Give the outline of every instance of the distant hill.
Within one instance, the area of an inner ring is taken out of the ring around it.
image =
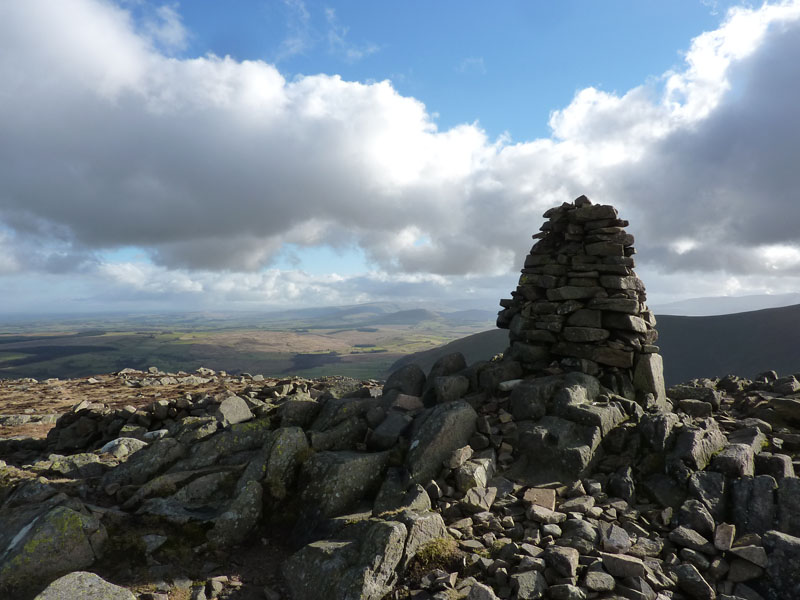
[[[694,298],[663,304],[649,304],[651,309],[658,315],[708,316],[730,314],[796,305],[800,303],[800,293],[790,293],[786,294],[709,297]]]
[[[762,371],[775,368],[780,374],[800,372],[800,305],[782,307],[725,315],[694,317],[664,315],[658,316],[659,345],[664,359],[666,383],[675,384],[693,378],[723,376],[730,373],[751,377]],[[395,362],[391,370],[415,362],[427,371],[439,357],[452,352],[463,352],[468,362],[488,359],[506,349],[508,342],[508,331],[499,329],[494,329],[456,340],[440,347],[406,356]]]

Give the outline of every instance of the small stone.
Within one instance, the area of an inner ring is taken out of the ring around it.
[[[736,529],[734,525],[726,523],[720,523],[716,528],[714,535],[714,547],[723,552],[730,550],[734,539]]]
[[[714,589],[709,585],[696,568],[692,565],[683,564],[675,567],[675,572],[678,578],[678,584],[679,588],[691,597],[700,600],[715,600],[716,596]]]
[[[613,523],[604,533],[602,537],[602,545],[605,552],[617,554],[624,554],[630,549],[632,543],[630,537],[626,531]]]
[[[714,471],[720,472],[730,477],[737,478],[754,475],[754,454],[753,450],[749,445],[743,444],[730,444],[712,459],[710,469]]]
[[[765,550],[763,547],[754,545],[748,545],[746,546],[738,546],[730,549],[730,553],[738,557],[746,560],[760,567],[766,567],[768,563],[767,555]]]
[[[468,490],[460,504],[468,511],[475,513],[489,511],[497,495],[497,488],[493,487],[473,487]]]
[[[548,595],[551,600],[586,600],[586,593],[577,586],[569,584],[557,584],[549,587],[548,591]]]
[[[526,516],[531,520],[539,523],[548,524],[558,524],[564,522],[568,518],[566,514],[548,509],[544,507],[533,504],[528,509],[526,512]]]
[[[516,596],[518,600],[537,600],[541,598],[548,587],[547,583],[543,575],[537,571],[533,570],[515,574],[511,576],[512,585],[516,590]]]
[[[601,570],[593,570],[587,572],[583,581],[583,585],[592,591],[597,592],[612,591],[615,586],[615,580],[613,576]]]
[[[671,541],[680,546],[690,548],[708,554],[714,554],[716,550],[710,542],[700,534],[693,530],[683,526],[679,526],[671,532],[668,537]]]
[[[543,488],[530,488],[524,493],[523,500],[525,502],[545,508],[551,511],[555,510],[556,500],[556,495],[555,490]]]
[[[764,571],[762,567],[758,566],[747,560],[737,558],[730,561],[730,568],[727,577],[728,580],[734,582],[740,582],[749,581],[761,577]]]
[[[637,577],[645,575],[645,568],[642,560],[628,555],[601,553],[601,557],[603,562],[603,566],[609,574],[615,577]]]
[[[580,554],[576,549],[568,547],[552,546],[545,551],[544,555],[544,559],[547,565],[564,577],[575,577],[577,574],[577,569],[579,562]]]
[[[466,600],[497,600],[497,597],[491,587],[481,583],[474,583],[470,589],[465,599]]]
[[[450,469],[456,469],[462,466],[468,460],[473,456],[473,449],[468,445],[453,451],[449,458],[445,462],[445,466]]]

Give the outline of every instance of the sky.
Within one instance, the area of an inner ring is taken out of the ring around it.
[[[382,301],[491,309],[512,290],[545,210],[585,194],[596,203],[614,204],[636,238],[638,272],[654,305],[700,297],[789,294],[800,291],[800,110],[800,0],[759,3],[703,0],[625,0],[378,2],[279,0],[183,0],[0,0],[0,314],[154,310],[260,310]]]

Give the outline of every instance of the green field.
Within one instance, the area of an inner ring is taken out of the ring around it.
[[[152,365],[169,372],[193,371],[202,366],[231,373],[246,372],[268,376],[298,375],[308,377],[337,374],[363,378],[383,378],[392,364],[404,355],[429,349],[487,328],[488,321],[457,319],[427,311],[381,311],[370,306],[366,311],[353,310],[276,318],[268,315],[209,313],[194,314],[142,315],[36,320],[0,325],[0,378],[34,377],[39,379],[51,377],[68,378],[118,371],[124,368],[146,369]]]

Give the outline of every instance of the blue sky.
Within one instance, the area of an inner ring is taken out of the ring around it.
[[[517,2],[357,2],[266,1],[28,0],[0,5],[0,58],[0,91],[0,285],[6,291],[0,312],[261,308],[386,300],[492,307],[514,287],[519,267],[546,208],[581,195],[617,206],[637,237],[638,267],[654,304],[693,297],[797,292],[800,287],[800,205],[797,201],[800,117],[793,101],[800,89],[800,0],[755,4],[704,0]]]
[[[286,77],[333,72],[350,81],[390,80],[401,94],[419,99],[436,118],[440,129],[477,121],[491,138],[507,134],[517,141],[549,136],[548,118],[551,111],[568,104],[577,90],[591,86],[608,91],[625,91],[680,64],[690,39],[719,25],[721,14],[735,2],[629,0],[489,3],[476,1],[324,2],[233,0],[221,10],[219,0],[196,0],[175,5],[188,32],[185,48],[175,53],[182,57],[202,56],[208,52],[241,60],[261,60],[276,64]],[[138,6],[134,12],[144,19],[158,2]]]

